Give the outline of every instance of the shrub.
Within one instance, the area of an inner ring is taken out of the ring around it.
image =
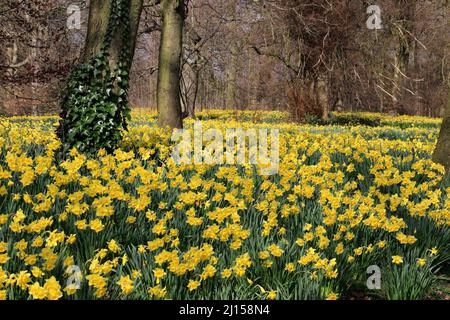
[[[360,116],[354,115],[336,115],[332,114],[329,119],[324,119],[320,118],[315,115],[308,114],[305,119],[307,124],[315,125],[319,125],[323,126],[330,125],[353,126],[362,125],[372,127],[377,127],[381,125],[381,121],[379,118],[371,119]]]

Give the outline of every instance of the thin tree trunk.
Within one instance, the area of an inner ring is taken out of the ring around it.
[[[325,76],[319,76],[319,77],[316,84],[317,84],[315,88],[316,90],[315,95],[316,93],[316,103],[321,106],[323,111],[322,114],[322,118],[326,120],[329,118],[329,106],[328,91],[328,87],[327,82]]]
[[[409,70],[409,63],[413,42],[410,35],[414,32],[414,22],[415,7],[416,3],[415,0],[397,0],[400,9],[399,22],[399,30],[397,30],[397,34],[399,42],[399,45],[397,53],[395,57],[394,65],[393,86],[392,94],[393,98],[393,111],[398,114],[400,103],[403,97],[405,82],[406,81],[405,76]]]
[[[226,98],[226,109],[236,109],[236,88],[237,74],[238,54],[238,50],[235,44],[233,44],[231,50],[231,59],[227,73],[227,77]]]
[[[259,95],[259,90],[261,79],[261,64],[259,61],[257,68],[252,68],[251,72],[249,70],[249,74],[252,72],[256,73],[254,77],[253,86],[251,82],[249,88],[250,104],[250,109],[256,109],[261,106],[258,106],[259,100],[258,101]],[[252,65],[253,64],[249,63],[251,67]]]
[[[190,118],[195,119],[195,113],[198,96],[199,91],[199,87],[200,83],[199,84],[200,76],[200,72],[199,70],[195,70],[195,75],[194,94],[191,107],[188,111],[189,112],[189,116]]]
[[[402,76],[400,73],[400,64],[398,56],[396,55],[394,59],[394,68],[393,81],[393,85],[391,94],[392,100],[392,108],[391,112],[396,112],[397,114],[398,108],[398,104],[401,92],[402,86]]]
[[[185,14],[184,10],[184,2],[177,0],[161,0],[162,28],[159,55],[158,81],[157,88],[158,123],[160,127],[182,128],[182,114],[180,98],[180,81],[183,27]]]

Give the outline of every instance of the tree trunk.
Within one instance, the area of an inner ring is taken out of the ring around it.
[[[117,146],[122,136],[122,129],[127,129],[127,121],[130,116],[130,110],[128,104],[129,75],[134,52],[143,0],[90,0],[88,26],[83,63],[74,68],[67,83],[64,97],[61,102],[60,124],[57,130],[57,134],[62,143],[60,153],[65,154],[74,147],[85,153],[93,153],[104,147],[108,152],[112,152]]]
[[[249,70],[249,74],[250,76],[253,72],[254,74],[253,86],[250,82],[248,91],[249,97],[249,105],[250,109],[254,109],[254,110],[258,109],[259,105],[259,93],[262,74],[261,76],[261,66],[262,68],[261,62],[257,62],[257,68],[253,68]],[[248,66],[253,67],[252,63],[250,61]],[[251,59],[248,60],[251,61]]]
[[[197,68],[194,72],[195,72],[194,87],[194,94],[192,100],[192,104],[191,102],[190,107],[188,110],[188,116],[193,119],[195,119],[195,113],[198,96],[199,90],[200,72]]]
[[[90,0],[88,27],[83,58],[83,62],[87,62],[93,57],[100,52],[103,46],[109,22],[110,6],[111,0]],[[110,58],[109,60],[111,69],[117,65],[122,48],[126,45],[130,45],[130,54],[129,61],[132,61],[134,54],[140,18],[142,10],[143,0],[130,0],[130,11],[129,15],[130,23],[130,33],[129,42],[126,44],[122,42],[123,24],[117,29],[111,42],[111,45],[109,50]],[[131,66],[131,62],[128,67],[128,70]]]
[[[160,127],[182,128],[182,114],[180,98],[180,81],[183,27],[185,14],[184,2],[179,0],[161,0],[162,27],[159,54],[159,62],[157,92],[158,122]]]
[[[393,82],[392,99],[394,112],[398,115],[400,104],[404,94],[404,88],[407,74],[409,70],[409,63],[413,41],[411,35],[414,31],[414,19],[416,0],[397,0],[400,12],[398,19],[399,21],[399,30],[397,30],[397,35],[399,43],[398,50],[395,57],[394,66]]]
[[[238,50],[235,44],[233,44],[231,50],[231,60],[229,65],[229,69],[227,71],[227,76],[226,99],[226,109],[234,109],[237,107],[236,102],[236,91],[237,73],[238,55]]]
[[[402,76],[400,73],[400,65],[398,56],[396,55],[394,58],[394,65],[393,82],[391,94],[392,100],[392,108],[391,112],[394,111],[396,112],[398,108],[398,103],[401,90],[402,86],[401,79],[402,81]]]
[[[433,156],[433,161],[441,164],[445,166],[447,173],[450,173],[450,90],[449,92],[447,105],[446,107],[439,137]]]
[[[327,120],[329,117],[329,108],[328,89],[328,85],[326,80],[326,76],[319,76],[317,82],[315,96],[316,94],[316,103],[321,106],[322,110],[323,110],[322,115],[322,119]]]

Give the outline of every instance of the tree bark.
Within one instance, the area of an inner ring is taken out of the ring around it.
[[[393,112],[398,113],[400,104],[404,94],[404,88],[406,79],[405,76],[409,70],[409,63],[413,42],[411,35],[414,31],[414,20],[416,0],[397,0],[398,3],[400,14],[398,18],[399,22],[399,30],[397,30],[397,35],[399,43],[398,51],[397,51],[394,62],[393,86],[392,93]]]
[[[104,44],[104,39],[108,28],[111,0],[90,0],[88,27],[83,58],[83,62],[87,62],[94,56],[100,52]],[[129,39],[130,53],[129,61],[132,61],[134,54],[141,13],[142,12],[143,0],[129,0],[130,4],[129,18],[130,20],[130,35]],[[120,26],[116,31],[109,50],[110,59],[110,67],[113,68],[117,65],[120,53],[125,43],[122,43],[123,26]],[[129,69],[131,66],[131,62],[128,67]]]
[[[447,174],[450,173],[450,90],[448,96],[448,101],[444,112],[444,116],[437,145],[436,146],[433,156],[433,160],[434,162],[442,164],[446,169]]]
[[[194,92],[191,105],[189,103],[188,115],[190,118],[195,119],[195,113],[198,96],[199,90],[200,72],[201,71],[197,69],[193,72],[195,72],[194,87]]]
[[[74,146],[84,152],[91,153],[100,148],[106,148],[108,152],[114,150],[122,136],[120,129],[127,129],[127,120],[129,116],[129,110],[127,98],[128,81],[137,35],[142,8],[144,0],[90,0],[88,27],[82,64],[75,68],[72,72],[67,85],[65,94],[61,103],[60,124],[57,130],[57,134],[63,144],[60,151],[64,154]],[[100,89],[95,87],[100,82],[113,87],[113,91],[109,93],[104,84]],[[110,71],[96,65],[99,60],[109,65]],[[97,101],[103,108],[95,108],[90,101]],[[115,75],[117,71],[121,73],[112,80],[111,75]],[[83,97],[80,108],[79,97]],[[88,90],[78,90],[84,87],[88,87]],[[111,7],[114,3],[118,8]]]
[[[326,76],[319,76],[318,80],[317,78],[315,97],[316,97],[316,103],[321,106],[322,110],[323,110],[322,115],[322,119],[327,120],[329,117],[329,108],[328,89],[328,85],[327,81]]]
[[[180,79],[183,29],[185,14],[184,2],[179,0],[161,0],[162,27],[159,54],[159,62],[157,92],[158,124],[161,127],[182,128],[182,112],[180,98]]]
[[[398,108],[398,102],[399,100],[402,87],[402,76],[400,72],[401,68],[397,54],[394,58],[393,82],[392,87],[391,98],[392,96],[392,107],[393,111],[397,112]]]
[[[236,98],[236,90],[237,74],[238,54],[238,50],[235,44],[232,44],[231,51],[231,60],[229,65],[229,69],[227,71],[227,76],[226,99],[226,109],[234,109],[237,107]]]

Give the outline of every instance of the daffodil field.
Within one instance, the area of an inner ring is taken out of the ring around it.
[[[280,130],[280,161],[278,175],[261,176],[254,165],[176,165],[171,158],[171,132],[156,127],[156,114],[138,108],[119,148],[111,155],[100,149],[96,157],[87,157],[73,149],[64,161],[57,154],[59,143],[54,132],[58,119],[54,117],[13,117],[0,119],[0,299],[346,299],[359,286],[380,299],[423,299],[428,297],[442,271],[447,268],[450,255],[450,180],[444,177],[444,168],[430,161],[440,125],[440,120],[414,117],[391,117],[373,114],[360,114],[365,117],[381,117],[381,126],[316,126],[291,123],[282,112],[263,112],[205,111],[199,115],[205,128],[276,128]],[[381,278],[379,290],[367,290],[368,268],[372,266],[379,268]],[[191,128],[194,120],[185,120],[185,128]]]

